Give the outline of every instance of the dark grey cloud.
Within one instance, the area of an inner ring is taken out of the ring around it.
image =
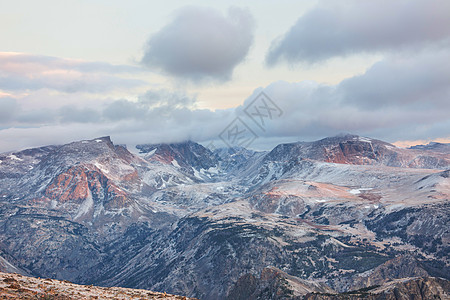
[[[113,121],[140,119],[145,117],[146,112],[148,109],[140,103],[133,102],[123,99],[121,100],[117,100],[111,103],[104,109],[102,114],[105,119]]]
[[[128,78],[126,74],[144,72],[146,71],[142,68],[124,65],[116,65],[100,62],[92,62],[37,55],[4,53],[0,53],[0,89],[7,91],[32,91],[42,89],[49,89],[67,93],[85,92],[90,93],[96,93],[145,85],[144,81],[133,78]]]
[[[46,126],[65,125],[73,123],[82,124],[86,123],[95,124],[108,124],[118,122],[133,122],[142,126],[142,124],[152,124],[156,126],[159,124],[166,124],[168,119],[175,129],[175,122],[183,123],[185,119],[191,122],[191,118],[195,119],[194,115],[203,115],[211,113],[211,117],[214,113],[208,110],[199,110],[195,109],[197,99],[180,92],[174,92],[162,89],[163,90],[150,90],[139,96],[137,100],[129,100],[123,99],[106,101],[103,105],[99,104],[93,105],[84,104],[76,105],[67,105],[57,108],[36,109],[27,107],[27,102],[32,100],[21,100],[20,105],[17,100],[9,97],[0,97],[0,119],[2,124],[13,126]]]
[[[196,97],[191,97],[182,92],[176,92],[165,90],[149,90],[144,94],[139,97],[139,101],[146,104],[150,107],[156,107],[167,106],[173,108],[195,108],[196,104]]]
[[[391,141],[443,138],[450,138],[450,50],[441,50],[431,53],[420,53],[409,56],[396,55],[387,57],[370,68],[363,74],[352,77],[334,85],[319,84],[315,82],[290,83],[283,81],[275,82],[266,87],[265,91],[284,112],[283,117],[269,121],[265,132],[258,132],[263,138],[282,138],[291,140],[314,139],[346,132],[350,132]],[[249,105],[260,90],[256,90],[237,111],[245,119],[243,109]]]
[[[177,77],[197,82],[213,80],[218,81],[225,81],[231,78],[234,68],[243,61],[247,54],[253,41],[254,22],[252,17],[248,11],[238,8],[230,8],[226,17],[216,9],[190,6],[179,10],[172,21],[151,37],[147,42],[144,55],[141,62],[146,66],[153,69],[159,69],[168,74]]]
[[[36,126],[34,127],[44,126],[47,124],[54,124],[57,120],[57,112],[53,110],[49,109],[26,110],[21,107],[20,106],[20,110],[17,114],[15,121],[13,125],[22,126]]]
[[[418,110],[436,109],[434,108],[450,110],[450,55],[449,51],[442,50],[429,53],[421,53],[417,55],[409,56],[391,56],[375,64],[367,70],[364,74],[347,79],[341,82],[338,87],[337,93],[339,93],[345,103],[351,104],[364,109],[387,109],[390,107],[403,107],[414,108]]]
[[[138,101],[131,101],[123,99],[117,100],[110,103],[103,109],[102,114],[105,119],[110,120],[136,120],[147,121],[162,117],[171,116],[177,111],[190,111],[195,109],[196,98],[187,96],[186,94],[179,92],[172,92],[164,89],[162,90],[150,90],[138,97]]]
[[[271,65],[284,61],[290,63],[304,62],[311,63],[323,61],[336,56],[344,56],[357,53],[410,49],[414,51],[432,44],[449,46],[450,33],[450,2],[445,0],[426,1],[422,0],[407,0],[391,1],[387,0],[369,1],[347,0],[349,1],[322,1],[313,9],[302,16],[298,20],[286,34],[273,42],[266,58],[266,62]]]

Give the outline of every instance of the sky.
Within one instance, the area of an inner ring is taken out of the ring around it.
[[[0,0],[0,152],[68,142],[109,135],[115,143],[129,145],[194,140],[210,147],[241,146],[257,149],[269,149],[282,142],[309,141],[344,133],[351,133],[383,140],[403,146],[435,141],[450,142],[450,2],[446,0],[424,1],[413,0],[267,1],[224,1],[70,0],[12,1]]]

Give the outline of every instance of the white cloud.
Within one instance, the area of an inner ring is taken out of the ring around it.
[[[254,22],[252,17],[247,10],[233,7],[229,9],[227,16],[212,8],[207,8],[190,6],[179,10],[172,21],[155,34],[151,36],[147,43],[142,63],[152,69],[156,68],[172,76],[197,82],[210,81],[225,81],[230,80],[235,67],[244,60],[253,41]]]

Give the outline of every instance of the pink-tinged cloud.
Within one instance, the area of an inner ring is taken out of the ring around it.
[[[0,90],[11,92],[31,91],[43,89],[49,89],[67,93],[83,92],[92,93],[106,92],[113,90],[130,88],[145,85],[144,81],[127,77],[128,74],[146,72],[142,68],[124,65],[115,65],[99,62],[90,62],[79,60],[61,58],[20,53],[0,52]]]

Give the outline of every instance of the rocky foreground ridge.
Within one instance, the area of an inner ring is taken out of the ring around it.
[[[178,296],[165,293],[159,293],[146,290],[112,287],[103,287],[80,285],[74,284],[68,281],[63,281],[51,279],[45,279],[29,277],[18,274],[4,273],[0,273],[0,299],[53,299],[64,300],[87,299],[113,299],[117,300],[146,299],[188,300],[190,299],[195,300],[195,298],[188,298],[184,296]]]

